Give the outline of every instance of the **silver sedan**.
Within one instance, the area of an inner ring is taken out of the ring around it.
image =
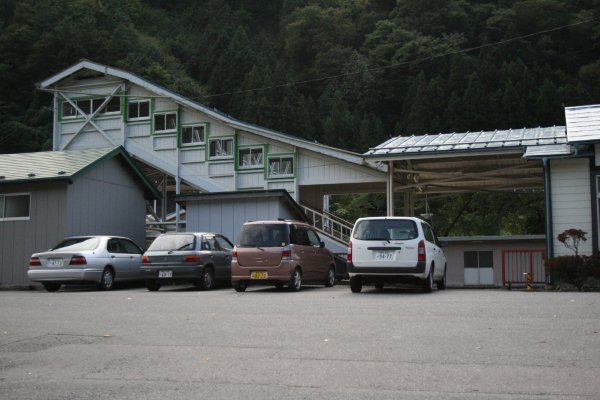
[[[136,280],[141,279],[141,258],[143,251],[132,241],[126,237],[104,236],[81,236],[67,238],[46,252],[35,253],[31,257],[29,263],[28,278],[35,282],[41,282],[47,291],[52,292],[57,291],[63,283],[96,283],[101,290],[112,290],[115,281]]]

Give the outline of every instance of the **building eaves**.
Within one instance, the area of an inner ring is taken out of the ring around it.
[[[182,96],[166,88],[148,81],[132,73],[100,64],[87,60],[83,60],[78,63],[43,81],[37,86],[41,89],[48,89],[69,76],[81,70],[86,69],[127,80],[156,94],[167,98],[201,112],[236,129],[244,130],[257,135],[286,142],[300,148],[308,150],[380,171],[381,169],[368,163],[360,154],[332,147],[273,130],[236,119],[229,115]]]
[[[148,198],[161,199],[160,194],[123,148],[119,147],[111,147],[75,150],[51,151],[27,153],[5,154],[0,155],[0,185],[11,184],[32,183],[63,180],[71,181],[105,161],[120,156],[132,170],[135,175],[139,178]]]
[[[567,107],[565,109],[565,117],[567,133],[569,143],[594,142],[600,142],[600,105],[585,105],[587,106]]]
[[[468,155],[496,153],[518,152],[529,146],[536,146],[568,143],[564,126],[555,126],[553,127],[511,130],[504,130],[458,133],[450,133],[433,135],[409,136],[399,136],[373,148],[364,154],[365,159],[382,159],[399,158],[406,159],[435,156],[440,157],[450,157],[464,154]]]

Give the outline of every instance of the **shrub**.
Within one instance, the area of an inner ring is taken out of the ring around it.
[[[574,285],[581,292],[589,278],[600,278],[600,257],[584,256],[561,256],[545,260],[546,273],[551,275],[555,282],[562,282]]]

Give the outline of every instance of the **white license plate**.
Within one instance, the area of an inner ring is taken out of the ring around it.
[[[172,278],[172,271],[170,270],[161,270],[159,271],[158,272],[158,277],[161,278]]]
[[[393,259],[393,254],[395,254],[391,251],[381,251],[375,253],[375,260],[382,261],[394,260]]]
[[[64,260],[62,259],[48,259],[48,267],[57,268],[62,268],[64,265]]]

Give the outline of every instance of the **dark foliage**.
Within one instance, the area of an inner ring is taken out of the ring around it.
[[[584,289],[586,284],[590,278],[600,279],[600,258],[587,256],[562,256],[549,259],[545,261],[546,273],[551,275],[553,281],[558,285],[562,282],[573,285],[580,291]]]
[[[363,153],[393,135],[518,128],[564,124],[563,106],[596,103],[600,101],[600,2],[596,0],[476,0],[348,0],[206,0],[202,1],[128,0],[2,0],[0,12],[0,153],[47,150],[51,142],[51,94],[36,91],[35,84],[83,58],[128,70],[241,119],[327,144]]]

